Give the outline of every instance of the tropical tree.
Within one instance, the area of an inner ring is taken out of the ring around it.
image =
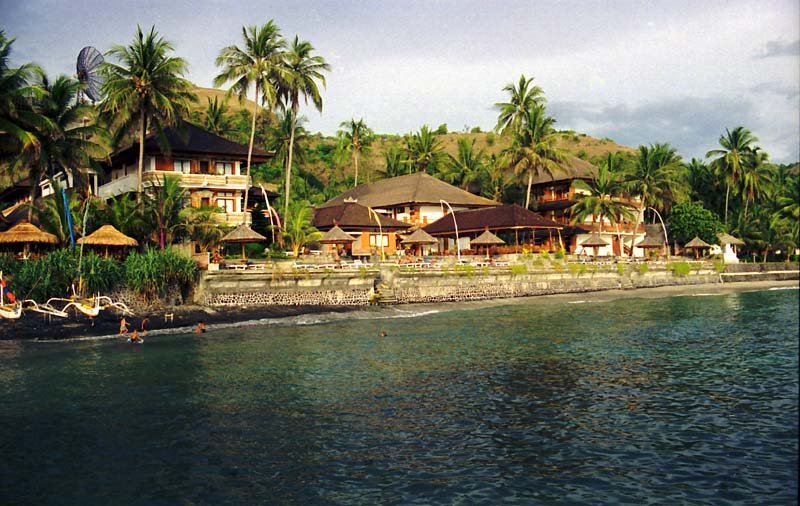
[[[154,227],[160,249],[165,249],[167,245],[171,245],[184,225],[181,212],[185,206],[187,196],[186,191],[181,185],[179,177],[166,175],[150,187],[145,199],[145,215],[154,216]]]
[[[660,210],[662,214],[666,214],[679,194],[684,194],[683,167],[681,159],[676,150],[668,144],[652,144],[648,146],[640,145],[635,160],[626,178],[626,186],[631,195],[639,197],[639,208],[635,217],[634,233],[631,238],[630,253],[631,258],[634,253],[635,232],[639,225],[639,218],[645,214],[650,206]]]
[[[292,249],[295,257],[297,257],[301,248],[310,243],[320,239],[322,235],[311,223],[312,210],[310,206],[307,202],[297,201],[292,203],[289,214],[286,215],[283,232],[284,238]]]
[[[114,197],[98,207],[90,220],[90,224],[110,224],[124,234],[138,239],[143,240],[147,234],[148,225],[144,217],[143,207],[142,203],[130,196],[130,194],[123,194]]]
[[[115,144],[131,132],[135,132],[138,139],[137,199],[141,200],[143,189],[144,142],[148,129],[155,129],[163,150],[170,151],[162,131],[165,127],[178,125],[188,114],[189,107],[196,99],[191,82],[182,77],[189,67],[184,59],[170,55],[174,50],[173,45],[158,34],[153,26],[146,35],[138,25],[134,40],[129,46],[115,45],[105,54],[117,59],[120,63],[104,62],[101,68],[106,77],[101,90],[105,98],[101,104],[101,111],[110,125],[116,129]]]
[[[632,220],[634,207],[628,200],[623,198],[624,192],[624,185],[621,172],[614,171],[617,162],[614,154],[609,153],[605,161],[598,167],[597,175],[588,183],[580,179],[573,180],[573,187],[580,191],[575,193],[576,202],[569,208],[573,223],[583,222],[591,216],[593,230],[599,220],[601,227],[605,218],[616,226],[618,240],[621,245],[621,233],[619,229],[619,223],[623,220]]]
[[[302,146],[302,142],[306,140],[308,135],[304,125],[307,121],[305,117],[295,117],[291,110],[277,113],[277,121],[269,127],[266,145],[267,149],[275,152],[275,160],[280,162],[283,169],[288,165],[291,154],[293,144],[294,146],[294,155],[298,162],[304,161],[305,157],[305,151]]]
[[[498,202],[502,202],[508,189],[512,185],[512,181],[507,176],[507,171],[508,163],[504,157],[495,154],[491,154],[487,159],[485,167],[485,175],[482,179],[481,194],[485,197],[489,198]]]
[[[718,242],[717,234],[723,231],[724,227],[718,216],[698,202],[687,201],[679,203],[673,206],[667,218],[670,234],[672,238],[682,244],[690,241],[696,236],[710,244]]]
[[[34,213],[42,229],[56,236],[59,244],[64,245],[68,243],[71,235],[74,237],[81,229],[81,215],[80,211],[82,203],[75,191],[68,191],[66,206],[61,194],[61,188],[57,180],[51,178],[49,182],[55,194],[53,198],[42,199],[38,205],[29,204],[29,210]],[[66,217],[69,212],[69,218]]]
[[[417,133],[408,134],[406,137],[406,155],[407,161],[413,172],[420,172],[435,173],[440,166],[446,161],[447,155],[441,143],[435,134],[429,129],[428,125],[423,125]]]
[[[256,127],[256,120],[261,104],[274,105],[277,99],[278,91],[275,81],[283,62],[283,52],[286,46],[278,26],[271,20],[259,27],[251,26],[242,28],[243,48],[233,45],[223,48],[214,62],[223,70],[214,78],[214,85],[219,87],[233,81],[228,93],[237,95],[241,103],[244,101],[251,87],[254,88],[254,97],[255,107],[252,114],[246,171],[247,180],[244,195],[244,211],[247,211],[249,180]]]
[[[567,152],[557,146],[557,141],[560,135],[553,128],[555,119],[547,115],[543,106],[536,105],[530,108],[524,116],[521,124],[515,132],[511,146],[505,150],[503,154],[509,154],[511,165],[518,176],[527,174],[527,184],[525,208],[529,208],[532,182],[534,177],[539,175],[543,172],[552,176],[557,169],[563,168],[561,164],[567,159]]]
[[[203,125],[205,129],[217,135],[223,136],[231,130],[230,119],[227,114],[228,112],[228,103],[227,96],[224,101],[220,102],[218,97],[207,97],[208,104],[203,116]]]
[[[469,190],[473,187],[480,188],[482,180],[486,173],[485,163],[486,155],[484,149],[475,150],[475,140],[470,141],[468,138],[459,138],[457,142],[457,151],[456,156],[451,158],[449,164],[446,164],[441,172],[441,178],[451,184],[459,186],[465,190]]]
[[[223,212],[221,208],[214,206],[203,206],[198,208],[190,207],[185,208],[180,212],[180,217],[183,222],[189,237],[200,245],[202,251],[209,251],[218,244],[226,232],[216,217],[217,213]]]
[[[323,72],[330,70],[330,66],[325,62],[324,57],[311,55],[315,47],[308,41],[302,41],[296,35],[284,56],[280,71],[276,75],[278,83],[278,92],[283,108],[290,110],[292,119],[298,116],[301,95],[307,105],[309,98],[316,109],[322,113],[322,98],[317,83],[321,83],[324,87],[326,82]],[[288,214],[290,195],[290,182],[293,150],[295,138],[292,128],[288,150],[288,159],[286,163],[284,214]]]
[[[526,120],[529,111],[535,107],[539,106],[543,106],[545,102],[543,88],[532,84],[535,77],[527,78],[521,74],[517,87],[512,83],[507,84],[502,90],[508,93],[509,97],[508,101],[496,103],[495,106],[499,110],[498,121],[495,129],[501,134],[508,129],[514,132],[520,129]]]
[[[38,124],[41,128],[34,128],[33,131],[38,143],[38,148],[24,150],[10,162],[11,171],[25,170],[31,179],[30,202],[34,201],[40,182],[46,177],[53,177],[58,171],[76,175],[77,169],[90,166],[93,157],[103,157],[106,151],[94,140],[99,131],[95,123],[86,123],[83,119],[93,116],[93,109],[88,105],[80,103],[76,100],[81,87],[79,82],[66,76],[60,76],[52,83],[42,74],[39,86],[43,93],[33,106],[37,114],[47,120]],[[28,219],[32,219],[33,209],[31,205],[28,214]]]
[[[337,150],[341,153],[349,153],[352,158],[354,166],[354,187],[358,185],[359,167],[359,162],[361,155],[369,152],[369,146],[373,139],[373,131],[364,123],[363,119],[356,120],[352,119],[339,124],[341,129],[336,133],[339,138],[339,144]]]
[[[384,178],[390,178],[399,176],[405,173],[408,164],[405,158],[403,150],[396,146],[390,146],[384,153],[384,168],[378,171],[379,175]]]
[[[740,179],[742,195],[745,205],[744,210],[743,219],[747,220],[748,208],[749,204],[754,202],[757,198],[761,198],[767,192],[772,178],[773,168],[767,163],[768,159],[768,154],[756,146],[746,157],[746,163],[742,166]]]
[[[731,187],[735,186],[744,164],[747,154],[751,149],[752,144],[758,140],[751,132],[742,126],[738,126],[732,131],[726,128],[726,133],[719,138],[720,149],[711,150],[706,153],[706,157],[715,157],[711,164],[726,181],[726,190],[724,222],[727,227],[728,222],[728,210]]]

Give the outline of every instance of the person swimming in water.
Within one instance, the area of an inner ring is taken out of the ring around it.
[[[195,330],[195,333],[205,333],[206,331],[206,327],[203,321],[199,321]]]
[[[384,330],[382,330],[380,334],[381,337],[387,337],[388,335],[388,333]]]
[[[139,336],[138,331],[134,329],[131,334],[130,339],[129,339],[131,343],[136,343],[142,340]]]

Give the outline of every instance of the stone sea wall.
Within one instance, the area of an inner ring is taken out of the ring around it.
[[[195,302],[207,306],[329,305],[346,306],[369,305],[375,289],[399,303],[475,300],[576,292],[744,281],[800,279],[797,263],[727,265],[724,273],[718,273],[712,263],[690,263],[690,272],[678,272],[664,264],[586,264],[553,265],[517,265],[501,268],[452,267],[440,270],[412,269],[389,265],[374,269],[355,271],[328,270],[324,271],[220,271],[203,273],[194,295]]]

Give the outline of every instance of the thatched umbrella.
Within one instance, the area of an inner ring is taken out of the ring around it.
[[[42,231],[34,225],[27,222],[21,222],[5,232],[0,233],[0,244],[23,244],[23,257],[27,259],[29,252],[29,244],[45,244],[54,245],[58,244],[58,239],[55,235]]]
[[[415,245],[417,248],[421,248],[422,245],[429,244],[435,244],[439,241],[424,230],[420,228],[403,238],[401,242],[403,244]]]
[[[745,242],[729,234],[725,233],[721,233],[717,235],[722,245],[729,244],[733,246],[744,246]]]
[[[245,260],[245,244],[265,241],[267,238],[252,230],[250,227],[243,223],[235,229],[224,236],[221,240],[221,242],[228,243],[241,243],[242,259]]]
[[[588,239],[584,240],[581,244],[582,247],[592,247],[594,252],[594,258],[596,259],[598,255],[598,249],[601,247],[607,246],[610,244],[601,238],[597,232],[593,232]]]
[[[105,246],[105,256],[108,257],[108,247],[136,247],[139,243],[135,239],[125,235],[109,224],[101,227],[91,234],[83,238],[78,239],[77,243],[94,246]]]
[[[641,248],[645,250],[651,250],[660,249],[664,247],[663,238],[651,235],[646,235],[640,242],[635,244],[635,247]]]
[[[323,236],[317,241],[322,244],[332,244],[335,246],[342,244],[346,246],[351,244],[357,239],[342,230],[337,224],[335,226],[323,234]]]
[[[684,249],[694,249],[696,259],[699,259],[700,250],[705,249],[711,248],[711,245],[710,245],[701,239],[696,235],[691,241],[684,245]]]
[[[470,241],[470,245],[480,246],[482,245],[486,246],[486,253],[487,259],[490,258],[489,247],[493,245],[500,245],[505,244],[505,242],[487,229],[475,239]]]

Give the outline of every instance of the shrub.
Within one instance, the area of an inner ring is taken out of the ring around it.
[[[486,135],[486,145],[490,147],[494,145],[495,141],[495,134],[492,132],[488,132]]]
[[[51,252],[46,256],[39,259],[20,262],[14,280],[14,293],[19,299],[32,298],[38,301],[44,301],[52,297],[66,297],[71,295],[71,286],[77,275],[77,257],[68,249],[61,249]]]
[[[448,128],[446,123],[445,123],[438,126],[434,133],[438,135],[444,135],[448,133]]]
[[[462,273],[467,275],[470,276],[474,275],[475,269],[476,268],[472,265],[455,265],[454,268],[454,272],[459,273],[457,274],[462,274]]]
[[[90,252],[83,257],[81,261],[81,272],[83,279],[83,287],[86,294],[102,294],[107,293],[117,287],[123,281],[123,267],[121,263],[115,259],[102,257]]]
[[[562,271],[564,269],[564,265],[560,262],[556,260],[551,260],[549,264],[553,267],[552,268],[558,271]]]
[[[716,272],[721,274],[725,271],[726,267],[724,262],[722,259],[718,259],[714,261],[714,268]]]
[[[584,160],[586,160],[588,156],[587,152],[583,149],[581,149],[577,152],[576,156],[581,159]]]
[[[642,263],[638,265],[638,270],[641,276],[647,273],[649,269],[649,267],[646,263]]]
[[[523,264],[512,264],[511,266],[510,264],[510,269],[513,276],[527,274],[528,270],[527,265]]]
[[[475,126],[477,127],[473,127],[470,131],[470,133],[474,134],[478,134],[482,132],[480,126]]]
[[[569,265],[568,263],[568,268],[572,275],[576,277],[581,276],[579,275],[583,272],[582,271],[581,267],[584,267],[584,272],[585,270],[585,264],[570,263]]]
[[[565,254],[563,250],[559,250],[554,253],[554,258],[560,260],[564,259],[565,258]]]
[[[139,293],[147,300],[153,300],[160,297],[166,297],[170,287],[177,287],[183,292],[194,280],[197,270],[196,265],[192,259],[170,248],[163,250],[148,247],[143,253],[135,252],[128,256],[124,264],[125,278],[128,286]]]
[[[691,268],[688,262],[675,262],[667,264],[667,269],[671,271],[675,277],[683,277],[687,276],[690,272]]]
[[[619,276],[624,276],[625,274],[625,265],[621,263],[617,263],[616,265],[616,269]]]

